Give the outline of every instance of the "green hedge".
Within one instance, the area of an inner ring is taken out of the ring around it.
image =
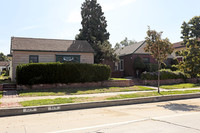
[[[160,79],[164,80],[165,79],[185,79],[189,76],[188,75],[182,72],[178,71],[172,71],[169,69],[164,69],[160,70]],[[158,72],[143,72],[141,76],[142,79],[145,80],[157,80],[158,78]]]
[[[92,64],[72,63],[31,63],[27,64],[24,64],[17,66],[16,71],[16,80],[17,84],[29,85],[38,84],[44,84],[63,83],[77,83],[90,82],[94,82],[108,80],[110,76],[111,71],[109,66],[100,64]]]

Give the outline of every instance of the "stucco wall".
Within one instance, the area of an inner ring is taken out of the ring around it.
[[[16,73],[16,69],[17,65],[22,64],[30,63],[29,62],[29,55],[38,55],[39,57],[39,62],[41,63],[56,62],[56,55],[80,55],[80,62],[82,63],[86,63],[93,64],[94,62],[94,54],[92,53],[79,53],[63,52],[41,52],[25,51],[13,51],[12,64],[12,78],[11,76],[12,81],[15,81]]]

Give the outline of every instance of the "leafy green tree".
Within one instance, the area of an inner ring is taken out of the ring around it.
[[[126,38],[119,43],[116,43],[115,48],[115,49],[119,49],[119,48],[123,47],[137,43],[135,40],[129,40],[127,39],[129,38],[125,37]]]
[[[1,51],[0,56],[0,61],[7,61],[7,56],[5,56]]]
[[[186,73],[187,73],[193,78],[197,78],[200,73],[200,16],[196,16],[191,19],[190,19],[188,23],[184,22],[183,23],[181,27],[182,29],[181,33],[182,33],[181,39],[182,37],[183,41],[182,45],[184,45],[186,46],[186,50],[181,51],[179,54],[182,56],[183,56],[183,61],[180,62],[179,67],[180,69]]]
[[[76,36],[76,40],[87,40],[95,51],[95,55],[94,59],[95,63],[99,63],[103,61],[105,59],[110,59],[114,60],[116,56],[117,55],[113,55],[114,53],[111,45],[108,40],[110,35],[107,31],[106,29],[107,25],[107,22],[101,7],[100,4],[97,3],[97,0],[85,0],[85,1],[82,5],[81,10],[82,22],[81,20],[82,28],[82,29],[78,30],[81,32],[77,35]]]
[[[135,70],[137,78],[138,78],[139,74],[145,67],[145,65],[141,58],[142,57],[137,56],[134,60],[133,70]]]
[[[145,67],[145,65],[141,58],[142,57],[137,56],[134,60],[134,63],[133,68],[136,69],[144,69]]]
[[[168,38],[163,39],[161,38],[162,32],[158,32],[154,30],[151,30],[150,27],[148,27],[147,36],[145,39],[147,44],[145,48],[146,53],[147,52],[151,52],[150,53],[158,63],[158,93],[160,93],[160,88],[159,90],[160,82],[160,73],[161,63],[163,63],[167,58],[167,56],[173,52],[173,46],[170,42]]]

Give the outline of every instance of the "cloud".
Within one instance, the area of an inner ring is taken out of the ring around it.
[[[108,2],[107,0],[106,1],[102,1],[102,3],[100,1],[101,6],[102,5],[103,11],[107,12],[105,11],[111,11],[118,8],[129,5],[130,4],[136,1],[137,0],[112,0]]]
[[[67,20],[68,23],[80,23],[81,21],[81,15],[79,10],[75,10],[71,12],[70,13],[68,17]]]

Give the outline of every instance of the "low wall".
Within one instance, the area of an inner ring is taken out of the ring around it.
[[[26,85],[28,86],[22,85],[17,85],[17,89],[42,89],[59,88],[65,88],[82,87],[128,87],[133,85],[132,80],[108,80],[110,81],[95,82],[79,83],[63,84],[39,84],[30,86]]]
[[[195,78],[191,78],[193,79],[185,79],[187,80],[181,79],[174,79],[160,80],[160,85],[174,84],[185,83],[197,83],[197,79]],[[153,86],[158,84],[158,80],[140,80],[136,79],[136,80],[133,79],[134,84],[137,85],[148,85]],[[198,80],[200,80],[199,78]]]

